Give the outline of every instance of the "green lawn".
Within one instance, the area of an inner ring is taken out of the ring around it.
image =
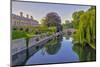
[[[15,39],[24,38],[28,36],[26,34],[28,33],[21,31],[19,31],[15,30],[17,31],[12,31],[12,39]]]
[[[12,30],[12,40],[15,39],[23,38],[32,37],[35,35],[39,35],[38,34],[40,35],[44,33],[48,33],[48,35],[52,35],[55,31],[56,33],[56,28],[54,27],[49,27],[51,28],[45,27],[37,27],[32,29],[34,30],[32,32],[28,32],[17,30]],[[38,32],[38,33],[35,32],[39,31]]]

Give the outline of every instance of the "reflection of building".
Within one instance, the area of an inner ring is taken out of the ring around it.
[[[34,26],[38,26],[38,24],[39,26],[38,21],[34,20],[32,16],[29,18],[29,15],[27,13],[26,17],[24,17],[22,12],[20,12],[20,16],[13,14],[12,15],[12,24],[11,22],[12,28],[21,29],[25,30],[27,27],[27,29]]]

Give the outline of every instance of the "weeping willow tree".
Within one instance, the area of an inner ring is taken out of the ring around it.
[[[82,14],[80,15],[79,22],[78,28],[79,27],[78,29],[77,27],[77,31],[74,35],[74,40],[75,38],[78,42],[79,40],[79,43],[83,46],[85,46],[87,44],[91,46],[91,47],[95,49],[95,45],[96,35],[95,37],[96,33],[96,28],[95,30],[96,26],[95,28],[96,24],[96,18],[95,17],[96,13],[95,15],[96,11],[95,13],[96,9],[96,8],[92,6],[92,7]],[[74,21],[74,20],[73,19],[73,21]]]
[[[73,22],[72,20],[73,24],[73,27],[76,29],[80,28],[79,27],[80,18],[81,16],[84,12],[85,11],[78,11],[80,12],[75,12],[72,14]]]

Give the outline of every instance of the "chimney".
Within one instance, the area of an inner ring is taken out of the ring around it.
[[[27,13],[26,17],[29,18],[29,15]]]
[[[23,12],[20,12],[20,16],[23,17]]]
[[[33,16],[31,16],[32,21],[33,20]]]

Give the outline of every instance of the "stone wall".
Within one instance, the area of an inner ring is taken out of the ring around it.
[[[12,66],[17,65],[25,65],[25,63],[29,57],[36,53],[38,50],[42,48],[45,44],[46,43],[54,37],[58,36],[59,35],[63,33],[57,33],[55,34],[54,34],[50,36],[42,38],[40,39],[39,37],[39,41],[36,41],[36,37],[34,38],[30,38],[28,44],[28,48],[26,45],[26,40],[24,38],[20,39],[13,40],[11,46],[12,46],[11,49],[12,47],[11,51],[12,55],[11,53],[12,59]],[[16,50],[15,51],[15,49],[16,49]]]

